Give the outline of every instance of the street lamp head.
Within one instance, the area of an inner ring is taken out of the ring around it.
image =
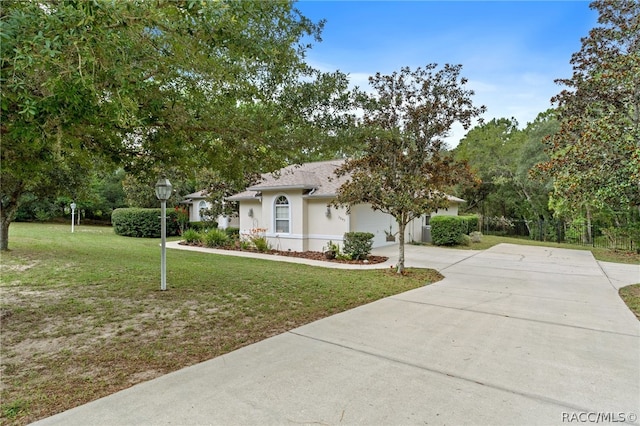
[[[75,210],[77,206],[75,202],[72,202],[70,205],[71,209],[74,210]]]
[[[157,182],[155,186],[155,191],[157,198],[161,201],[165,201],[169,199],[172,193],[172,186],[168,179],[164,178],[160,178]]]

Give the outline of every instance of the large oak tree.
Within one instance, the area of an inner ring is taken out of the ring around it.
[[[448,201],[445,192],[451,186],[471,176],[466,165],[455,162],[444,149],[444,139],[455,122],[460,122],[467,129],[474,118],[484,112],[484,107],[474,107],[470,98],[474,92],[465,88],[467,80],[460,76],[461,65],[446,65],[439,69],[436,63],[412,70],[406,67],[389,75],[376,74],[368,79],[374,94],[361,93],[361,105],[363,113],[360,134],[365,143],[365,149],[361,155],[347,161],[337,173],[341,175],[347,174],[350,178],[339,190],[335,204],[348,206],[360,203],[369,203],[373,209],[390,214],[398,223],[399,247],[398,274],[404,271],[404,250],[406,225],[414,219],[447,206]]]
[[[303,59],[311,41],[319,41],[323,23],[313,23],[294,8],[291,1],[201,1],[189,0],[125,1],[7,0],[0,2],[1,132],[2,140],[1,171],[0,249],[8,249],[8,228],[24,193],[51,195],[57,191],[73,197],[94,168],[120,166],[140,177],[151,170],[150,183],[156,180],[158,170],[174,167],[185,170],[204,166],[217,170],[223,179],[240,179],[248,173],[277,169],[285,163],[299,160],[302,154],[339,149],[337,128],[349,122],[349,114],[338,114],[348,108],[347,79],[342,73],[322,73],[308,66]]]
[[[557,80],[567,87],[553,99],[558,105],[560,129],[548,142],[550,160],[540,164],[539,168],[554,179],[554,209],[563,209],[567,212],[582,212],[589,217],[592,209],[604,209],[611,212],[628,210],[634,206],[640,208],[640,3],[636,1],[621,0],[597,0],[589,6],[599,12],[598,26],[592,29],[587,37],[582,39],[582,49],[572,55],[573,74],[571,78]]]

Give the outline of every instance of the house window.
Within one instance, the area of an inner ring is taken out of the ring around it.
[[[274,205],[275,209],[275,233],[290,233],[290,211],[289,200],[284,196],[282,195],[277,197]]]
[[[204,201],[200,201],[198,205],[199,219],[201,221],[202,221],[206,220],[205,213],[205,212],[207,209],[207,203]]]

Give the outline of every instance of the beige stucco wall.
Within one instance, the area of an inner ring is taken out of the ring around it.
[[[239,202],[238,225],[241,234],[248,234],[251,229],[263,227],[262,216],[262,210],[260,202],[257,198],[256,200],[248,200]],[[251,217],[249,212],[251,209]]]
[[[327,204],[332,200],[306,197],[301,189],[275,192],[262,192],[262,202],[258,199],[241,201],[239,211],[239,226],[241,234],[248,234],[252,228],[266,228],[265,234],[272,248],[279,250],[304,251],[323,251],[327,246],[329,241],[342,245],[344,232],[371,232],[374,236],[373,248],[396,244],[398,227],[396,222],[390,215],[377,211],[373,211],[368,204],[354,206],[348,215],[345,208],[330,208],[330,215],[327,215]],[[275,233],[274,202],[281,195],[288,197],[290,208],[290,233]],[[408,223],[405,234],[405,242],[422,241],[422,226],[426,223],[423,217]],[[458,215],[458,204],[452,204],[446,209],[442,209],[431,215]],[[385,231],[389,231],[396,236],[395,241],[388,241]],[[254,216],[248,216],[251,208]]]
[[[188,206],[189,210],[189,220],[192,222],[197,222],[201,221],[200,212],[200,204],[203,200],[207,206],[204,208],[209,208],[212,206],[208,201],[200,199],[196,199],[191,202]],[[239,217],[234,215],[230,216],[221,216],[217,217],[218,227],[223,229],[229,227],[239,227],[240,225]]]
[[[310,199],[305,199],[306,205],[307,231],[306,250],[315,251],[321,251],[328,246],[329,241],[342,246],[343,237],[345,232],[349,231],[349,217],[346,213],[346,208],[341,208],[337,209],[333,207],[329,208],[329,215],[327,215],[327,204],[332,200],[328,199]]]
[[[188,205],[189,209],[189,214],[191,223],[192,222],[197,222],[201,220],[200,217],[200,213],[199,215],[200,210],[199,206],[201,201],[205,201],[206,207],[206,208],[210,208],[210,203],[209,203],[204,200],[200,199],[195,199],[197,200],[194,200]]]

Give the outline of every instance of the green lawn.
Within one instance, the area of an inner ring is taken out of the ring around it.
[[[619,294],[620,296],[630,309],[636,316],[640,321],[640,284],[635,284],[624,287],[619,290]]]
[[[2,383],[0,420],[4,424],[25,424],[112,393],[132,385],[222,354],[329,315],[436,281],[442,277],[433,270],[413,269],[403,278],[388,270],[350,271],[173,250],[167,252],[168,291],[160,292],[160,260],[159,239],[138,239],[116,236],[111,228],[79,226],[72,235],[68,225],[13,223],[10,232],[10,252],[0,254],[0,371]],[[502,242],[540,244],[529,240],[485,236],[482,243],[471,245],[470,249],[484,249]],[[633,309],[640,309],[638,286],[621,290],[621,295]],[[599,251],[593,251],[600,260],[638,262],[638,255],[609,254],[607,258]],[[580,248],[574,246],[558,245],[565,248]]]
[[[439,280],[441,276],[433,270],[413,269],[403,278],[388,270],[350,271],[173,250],[167,250],[167,292],[160,291],[160,256],[159,239],[138,239],[116,236],[111,228],[79,226],[73,235],[67,225],[13,223],[10,229],[10,252],[1,254],[0,318],[1,322],[0,368],[2,380],[0,420],[4,424],[25,424],[109,394],[132,385],[217,356],[329,315]]]
[[[640,253],[604,249],[587,246],[562,243],[545,242],[532,240],[528,238],[500,237],[502,236],[482,235],[480,243],[473,243],[468,246],[456,246],[455,249],[461,249],[484,250],[501,243],[554,247],[570,249],[584,250],[591,251],[596,259],[602,261],[618,263],[640,264]]]

